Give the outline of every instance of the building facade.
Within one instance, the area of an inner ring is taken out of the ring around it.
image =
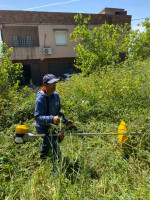
[[[75,22],[74,17],[77,13],[68,13],[46,12],[22,11],[12,11],[0,10],[0,22],[1,36],[4,43],[9,47],[13,47],[12,58],[13,62],[20,62],[23,64],[24,74],[24,78],[23,83],[28,85],[32,79],[33,85],[41,85],[42,81],[42,77],[47,73],[52,73],[59,77],[64,73],[70,73],[75,70],[74,65],[74,61],[76,56],[76,52],[74,50],[74,44],[70,42],[70,35],[73,31],[76,26]],[[92,19],[91,25],[96,26],[100,26],[106,22],[110,24],[118,24],[131,23],[131,16],[123,9],[110,8],[106,8],[98,14],[82,14],[84,19],[90,15]]]

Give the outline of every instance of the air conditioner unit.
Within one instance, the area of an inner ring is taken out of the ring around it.
[[[51,48],[43,48],[43,54],[52,54],[52,52]]]

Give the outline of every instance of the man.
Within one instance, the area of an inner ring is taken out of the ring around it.
[[[43,138],[43,142],[40,157],[41,159],[45,159],[47,155],[49,150],[52,150],[52,155],[53,163],[54,163],[56,159],[60,160],[61,158],[61,152],[58,144],[57,143],[57,137],[53,136],[49,136],[49,132],[52,124],[58,125],[60,122],[60,117],[59,115],[61,106],[60,103],[59,93],[55,92],[56,88],[56,84],[59,80],[52,74],[48,74],[43,77],[43,83],[44,87],[41,92],[40,90],[37,94],[37,97],[35,103],[35,111],[34,115],[35,119],[35,127],[38,133],[41,134],[46,134],[45,138],[44,136]],[[71,120],[69,120],[63,116],[63,120],[66,125],[70,125],[74,122]]]

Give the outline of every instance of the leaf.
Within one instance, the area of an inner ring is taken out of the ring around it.
[[[147,176],[145,180],[148,182],[150,182],[150,175],[148,178]]]

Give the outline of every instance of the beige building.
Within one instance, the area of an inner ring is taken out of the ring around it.
[[[13,48],[12,58],[13,62],[21,62],[24,67],[24,78],[23,83],[28,85],[31,79],[34,85],[41,85],[42,81],[42,77],[47,73],[52,73],[59,77],[64,73],[70,73],[75,70],[74,66],[74,61],[76,56],[76,52],[74,50],[74,44],[70,42],[70,35],[73,31],[76,26],[74,19],[74,15],[78,13],[35,12],[31,11],[12,11],[0,10],[0,26],[2,39],[8,46]],[[98,14],[91,14],[92,20],[91,24],[94,26],[99,26],[106,22],[110,24],[118,24],[131,23],[131,16],[123,9],[110,8],[106,8]],[[88,17],[89,14],[83,14],[83,17]]]

